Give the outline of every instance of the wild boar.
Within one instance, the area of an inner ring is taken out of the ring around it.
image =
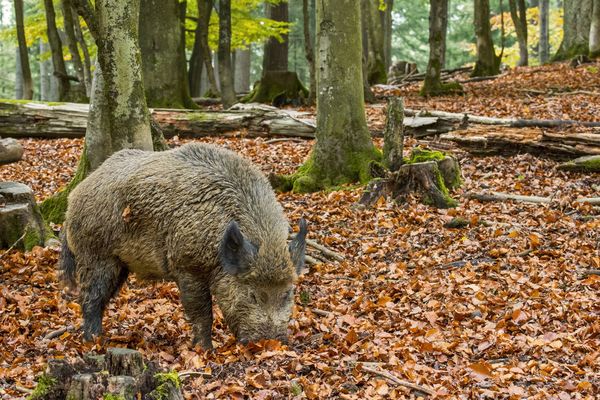
[[[294,284],[304,265],[306,223],[302,218],[299,231],[288,245],[289,225],[266,177],[250,162],[231,151],[208,144],[188,144],[179,148],[162,152],[148,152],[137,150],[123,150],[114,154],[77,186],[69,195],[59,266],[66,285],[80,287],[79,302],[82,308],[84,339],[89,340],[101,334],[103,312],[110,299],[117,294],[130,273],[143,280],[173,280],[178,286],[184,310],[193,327],[194,342],[205,348],[212,348],[211,334],[213,321],[212,304],[213,297],[223,313],[226,323],[238,340],[244,342],[267,338],[275,338],[285,341],[294,298]]]

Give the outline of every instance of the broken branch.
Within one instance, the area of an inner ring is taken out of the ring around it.
[[[430,389],[417,384],[412,383],[398,378],[387,371],[375,369],[362,364],[362,370],[370,373],[376,375],[380,376],[398,385],[423,393],[430,395],[434,395],[436,393]]]

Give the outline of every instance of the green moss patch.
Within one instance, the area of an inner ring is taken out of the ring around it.
[[[57,384],[57,380],[45,374],[42,374],[39,378],[36,386],[33,392],[28,398],[28,400],[35,400],[42,399],[52,392]]]
[[[576,172],[600,172],[600,155],[595,156],[591,156],[581,157],[566,163],[560,164],[557,168],[560,170]]]
[[[404,158],[404,164],[411,164],[430,161],[439,161],[443,160],[446,156],[446,154],[440,151],[434,151],[425,149],[418,147],[413,150],[409,158]]]
[[[456,95],[464,94],[464,89],[460,83],[456,82],[449,82],[445,83],[441,83],[439,86],[429,87],[425,84],[421,89],[419,93],[422,97],[431,96]]]
[[[303,101],[308,97],[309,91],[302,83],[295,72],[285,71],[268,71],[258,83],[254,87],[252,91],[242,99],[242,102],[254,102],[271,104],[276,100],[285,103],[293,101]]]

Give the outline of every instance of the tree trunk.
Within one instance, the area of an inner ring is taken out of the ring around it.
[[[392,48],[393,26],[393,21],[392,16],[394,4],[394,0],[385,0],[385,4],[386,8],[384,12],[384,45],[385,67],[387,72],[392,64]],[[445,42],[445,36],[444,39]]]
[[[86,91],[86,96],[89,98],[91,95],[92,78],[91,71],[91,60],[87,44],[82,32],[78,17],[76,11],[73,6],[72,9],[75,13],[73,14],[77,17],[74,20],[74,31],[77,42],[82,51],[84,58],[83,57],[84,79]]]
[[[142,68],[145,92],[148,104],[153,107],[178,108],[192,108],[196,106],[190,98],[186,77],[185,43],[183,33],[182,7],[185,3],[181,3],[177,0],[142,0],[139,21],[139,40],[142,59]]]
[[[549,58],[550,49],[549,36],[549,22],[550,0],[539,0],[540,26],[539,53],[540,64],[544,64],[548,62]]]
[[[448,13],[448,0],[430,0],[431,4],[429,22],[430,26],[429,31],[429,42],[430,48],[428,65],[423,86],[421,90],[420,94],[424,96],[433,96],[456,92],[463,92],[459,83],[441,83],[441,76],[443,53],[445,48],[444,39],[445,36],[444,31],[447,25]]]
[[[370,179],[370,164],[372,160],[381,160],[381,155],[374,147],[366,123],[363,92],[363,88],[355,83],[362,81],[362,61],[360,19],[360,4],[354,0],[319,0],[317,4],[317,115],[317,139],[309,159],[285,185],[285,189],[290,189],[290,184],[294,191],[301,192],[315,191],[327,187],[359,181],[365,182]]]
[[[46,12],[47,34],[52,56],[52,61],[54,74],[54,78],[58,86],[58,101],[66,101],[69,95],[70,87],[69,77],[68,77],[62,51],[62,43],[56,26],[54,5],[52,0],[44,0],[44,4]]]
[[[303,0],[303,27],[305,50],[305,56],[309,66],[310,79],[310,83],[308,101],[307,101],[309,105],[313,105],[316,100],[316,76],[315,69],[314,50],[310,26],[310,17],[309,0]]]
[[[375,101],[375,97],[370,85],[368,75],[368,61],[369,45],[368,28],[369,30],[368,5],[367,0],[359,2],[361,3],[360,9],[361,15],[360,19],[361,27],[360,33],[361,31],[362,65],[363,93],[364,99],[367,103],[371,103]]]
[[[22,76],[22,96],[21,98],[29,100],[33,98],[33,84],[29,61],[28,49],[25,36],[24,25],[24,19],[23,0],[14,0],[15,17],[19,52],[20,67]]]
[[[567,60],[579,55],[587,55],[589,52],[589,42],[591,21],[592,9],[592,0],[564,0],[564,10],[563,29],[564,33],[563,40],[558,51],[553,58],[553,61]]]
[[[86,83],[83,63],[78,48],[74,25],[79,23],[79,19],[75,20],[73,16],[71,0],[61,0],[61,4],[63,16],[65,37],[71,57],[71,61],[75,70],[78,81],[77,85],[73,85],[72,90],[72,100],[79,102],[88,102]]]
[[[473,77],[482,76],[490,76],[499,74],[500,58],[495,54],[494,45],[492,39],[490,23],[490,11],[489,0],[474,0],[474,22],[476,38],[477,56],[476,64],[472,75]]]
[[[39,64],[40,76],[40,101],[52,101],[51,94],[51,83],[52,69],[51,64],[49,60],[44,60],[40,58]],[[42,41],[39,41],[39,50],[40,54],[45,53],[48,49],[48,45]]]
[[[250,48],[240,50],[236,50],[235,65],[234,88],[236,93],[247,93],[250,89],[251,52]]]
[[[600,0],[592,0],[593,4],[591,22],[590,30],[589,43],[589,52],[590,57],[595,58],[600,56]]]
[[[188,76],[190,93],[192,97],[201,97],[203,94],[201,90],[201,84],[203,69],[205,61],[202,40],[207,40],[210,14],[204,7],[206,2],[203,0],[198,0],[197,4],[199,12],[198,19],[196,25],[194,43],[190,61]],[[210,53],[209,55],[209,63],[210,61]]]
[[[233,86],[233,81],[231,61],[231,0],[219,0],[219,45],[218,52],[219,74],[219,79],[221,91],[221,97],[224,108],[230,108],[237,101]]]
[[[276,38],[272,37],[268,39],[264,47],[263,66],[263,76],[268,71],[288,71],[288,35],[282,35],[283,41],[279,42]],[[265,3],[267,18],[281,22],[289,22],[288,9],[288,5],[287,1],[282,1],[278,4]]]
[[[368,24],[367,31],[369,44],[368,49],[368,80],[370,85],[387,83],[387,74],[385,56],[384,29],[380,15],[379,6],[380,0],[363,0],[365,4],[364,10],[366,11]]]
[[[526,8],[525,0],[509,0],[509,5],[511,17],[515,28],[519,45],[519,52],[520,56],[518,66],[528,66],[528,44]]]
[[[131,0],[127,2],[119,0],[97,0],[96,5],[98,24],[98,56],[99,66],[95,79],[95,87],[92,95],[90,123],[86,136],[86,148],[91,170],[97,168],[105,159],[118,150],[129,148],[152,150],[153,146],[150,131],[150,120],[144,92],[140,61],[140,50],[138,46],[138,22],[140,6],[140,0]]]
[[[15,67],[15,80],[14,85],[15,99],[23,99],[23,75],[21,66],[20,61],[20,54],[18,45],[15,49],[15,60],[16,58]]]

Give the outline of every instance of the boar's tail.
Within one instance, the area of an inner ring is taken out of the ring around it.
[[[66,235],[66,230],[64,225],[63,230],[61,234],[61,250],[59,260],[60,279],[62,280],[66,287],[70,289],[74,289],[77,285],[76,280],[76,272],[77,264],[74,255],[69,247]]]

